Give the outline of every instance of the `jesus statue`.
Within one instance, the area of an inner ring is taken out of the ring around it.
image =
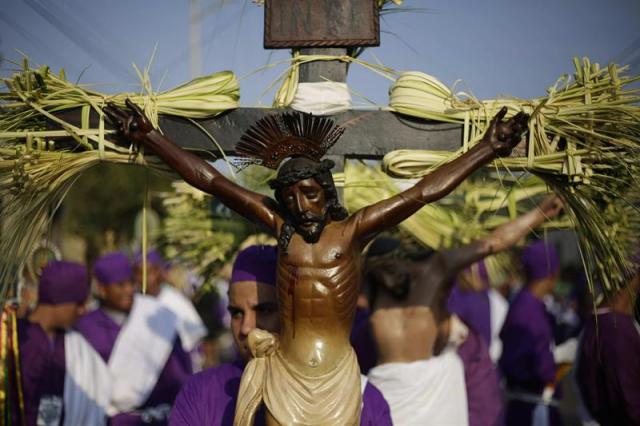
[[[361,277],[361,251],[376,235],[402,222],[426,204],[444,197],[474,171],[498,157],[508,156],[521,139],[527,128],[528,116],[521,112],[505,121],[507,109],[503,108],[492,120],[481,142],[454,160],[443,165],[403,192],[349,214],[340,204],[330,170],[334,164],[321,156],[345,131],[330,119],[291,112],[271,115],[260,120],[249,129],[237,146],[237,153],[254,159],[265,166],[278,167],[277,177],[270,182],[276,200],[248,190],[228,179],[206,161],[174,144],[153,127],[138,106],[127,100],[127,110],[111,104],[103,110],[125,138],[159,157],[193,186],[216,197],[227,206],[251,221],[265,226],[278,239],[277,284],[281,333],[277,336],[261,330],[253,330],[248,339],[253,358],[246,367],[241,382],[234,425],[251,425],[259,405],[264,402],[267,425],[359,425],[361,402],[359,367],[349,339]]]

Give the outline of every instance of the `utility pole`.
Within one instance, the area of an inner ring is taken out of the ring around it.
[[[190,75],[192,79],[201,76],[203,67],[202,60],[201,22],[202,18],[201,9],[201,0],[189,0],[189,13],[190,17],[189,22],[189,51]]]

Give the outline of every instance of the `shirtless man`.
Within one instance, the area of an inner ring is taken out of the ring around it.
[[[250,424],[261,400],[267,407],[267,424],[358,424],[360,412],[360,374],[349,338],[360,282],[360,255],[365,245],[380,232],[403,221],[425,204],[445,196],[471,173],[499,156],[508,156],[527,128],[528,116],[521,112],[505,122],[506,106],[497,114],[481,142],[460,157],[420,180],[415,186],[393,197],[362,209],[350,216],[340,205],[330,172],[333,161],[306,158],[303,152],[282,165],[271,184],[277,201],[263,195],[249,191],[227,179],[207,162],[175,145],[155,129],[137,106],[128,100],[129,113],[111,104],[104,111],[126,138],[161,158],[193,186],[216,197],[226,205],[251,221],[261,223],[279,238],[277,282],[282,334],[277,338],[254,331],[249,339],[254,358],[244,371],[236,413],[236,424]],[[264,117],[246,133],[255,139],[267,131],[289,133],[280,139],[282,149],[309,140],[298,129],[334,127],[330,120],[294,114]],[[323,136],[339,134],[339,129],[334,128]],[[321,146],[325,141],[318,140],[316,145]],[[321,127],[318,120],[325,120]]]
[[[428,250],[412,255],[403,255],[400,241],[384,237],[373,242],[367,257],[366,278],[368,282],[372,312],[370,317],[371,329],[378,353],[378,366],[369,371],[369,378],[382,392],[389,403],[394,424],[441,424],[469,424],[475,426],[495,425],[501,410],[501,399],[494,367],[490,359],[487,346],[477,333],[447,311],[447,301],[454,278],[467,267],[491,254],[498,253],[511,247],[542,222],[559,214],[562,204],[556,196],[549,196],[537,207],[514,220],[500,226],[487,236],[468,245],[455,249],[436,252]]]

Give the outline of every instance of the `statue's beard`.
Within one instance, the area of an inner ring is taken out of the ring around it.
[[[321,234],[326,224],[326,214],[323,216],[319,216],[309,213],[303,213],[295,218],[294,225],[296,232],[308,243],[312,244],[318,242]]]

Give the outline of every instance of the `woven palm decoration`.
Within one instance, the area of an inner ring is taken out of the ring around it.
[[[240,157],[233,163],[240,169],[253,164],[276,169],[283,160],[289,157],[302,156],[319,161],[341,136],[345,130],[342,126],[336,125],[332,119],[295,112],[287,112],[263,117],[248,129],[236,146],[236,155]]]

